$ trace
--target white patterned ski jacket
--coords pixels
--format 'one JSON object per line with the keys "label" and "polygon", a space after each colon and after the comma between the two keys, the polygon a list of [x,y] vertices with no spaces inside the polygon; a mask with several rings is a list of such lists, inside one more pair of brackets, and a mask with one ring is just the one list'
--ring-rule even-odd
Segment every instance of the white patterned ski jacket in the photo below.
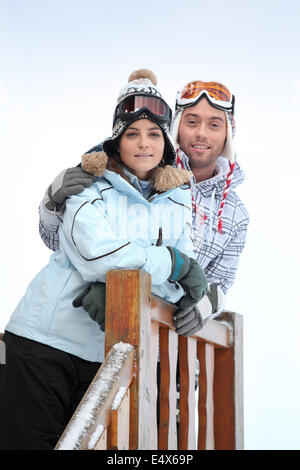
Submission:
{"label": "white patterned ski jacket", "polygon": [[[234,189],[244,181],[245,175],[236,161],[230,187],[222,213],[222,234],[218,230],[218,213],[225,185],[229,167],[229,160],[223,157],[218,157],[216,169],[216,175],[209,179],[197,184],[194,177],[191,181],[192,189],[192,196],[198,210],[193,212],[193,224],[194,246],[197,260],[205,272],[209,283],[218,283],[225,294],[234,282],[240,256],[244,248],[249,220],[248,211],[236,193]],[[179,149],[181,160],[185,169],[190,170],[187,156]]]}

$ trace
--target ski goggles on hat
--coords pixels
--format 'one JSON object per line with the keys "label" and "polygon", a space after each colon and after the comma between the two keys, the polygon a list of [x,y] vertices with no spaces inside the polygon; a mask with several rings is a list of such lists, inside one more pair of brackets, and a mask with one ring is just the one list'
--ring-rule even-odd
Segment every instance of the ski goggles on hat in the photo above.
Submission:
{"label": "ski goggles on hat", "polygon": [[217,82],[210,82],[194,81],[189,83],[181,90],[177,93],[176,102],[176,109],[183,107],[187,107],[195,105],[205,95],[211,105],[218,109],[234,113],[234,106],[235,98],[227,88],[223,85]]}
{"label": "ski goggles on hat", "polygon": [[158,97],[141,94],[133,94],[124,98],[117,106],[114,115],[114,123],[118,120],[129,120],[133,119],[137,116],[142,112],[149,112],[150,116],[152,115],[154,119],[157,119],[161,121],[166,122],[170,124],[172,117],[172,112],[170,108],[165,101]]}

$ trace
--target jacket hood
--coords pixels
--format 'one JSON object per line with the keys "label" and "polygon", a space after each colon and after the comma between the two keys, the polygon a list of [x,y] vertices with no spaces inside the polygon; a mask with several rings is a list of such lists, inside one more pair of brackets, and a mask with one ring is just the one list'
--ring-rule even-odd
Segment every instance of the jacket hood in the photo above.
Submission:
{"label": "jacket hood", "polygon": [[[189,182],[192,176],[192,172],[190,170],[186,169],[175,168],[169,165],[162,165],[162,164],[154,170],[151,183],[157,192],[164,192],[179,187]],[[102,176],[107,169],[117,174],[121,175],[126,181],[130,182],[122,167],[115,157],[108,157],[106,153],[102,151],[91,151],[82,156],[81,166],[85,171],[98,177]]]}

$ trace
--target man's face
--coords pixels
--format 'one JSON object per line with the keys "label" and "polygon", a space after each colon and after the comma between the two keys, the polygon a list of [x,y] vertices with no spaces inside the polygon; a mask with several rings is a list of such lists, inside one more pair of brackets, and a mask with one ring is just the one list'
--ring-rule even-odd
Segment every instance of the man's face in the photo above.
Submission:
{"label": "man's face", "polygon": [[183,112],[179,128],[179,139],[180,147],[189,159],[190,169],[197,168],[210,169],[214,170],[217,158],[222,154],[226,138],[227,130],[227,125],[225,112],[217,109],[210,105],[205,98],[199,101],[196,105],[185,109]]}

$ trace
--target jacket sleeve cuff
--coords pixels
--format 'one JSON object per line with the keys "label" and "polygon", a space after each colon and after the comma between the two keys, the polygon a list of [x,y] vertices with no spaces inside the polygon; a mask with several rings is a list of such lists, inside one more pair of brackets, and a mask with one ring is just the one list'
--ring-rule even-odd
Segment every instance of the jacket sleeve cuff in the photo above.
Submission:
{"label": "jacket sleeve cuff", "polygon": [[152,284],[161,286],[165,282],[167,281],[170,275],[172,266],[171,258],[169,250],[165,247],[149,246],[151,247],[146,248],[146,262],[143,269],[151,274],[152,278]]}

